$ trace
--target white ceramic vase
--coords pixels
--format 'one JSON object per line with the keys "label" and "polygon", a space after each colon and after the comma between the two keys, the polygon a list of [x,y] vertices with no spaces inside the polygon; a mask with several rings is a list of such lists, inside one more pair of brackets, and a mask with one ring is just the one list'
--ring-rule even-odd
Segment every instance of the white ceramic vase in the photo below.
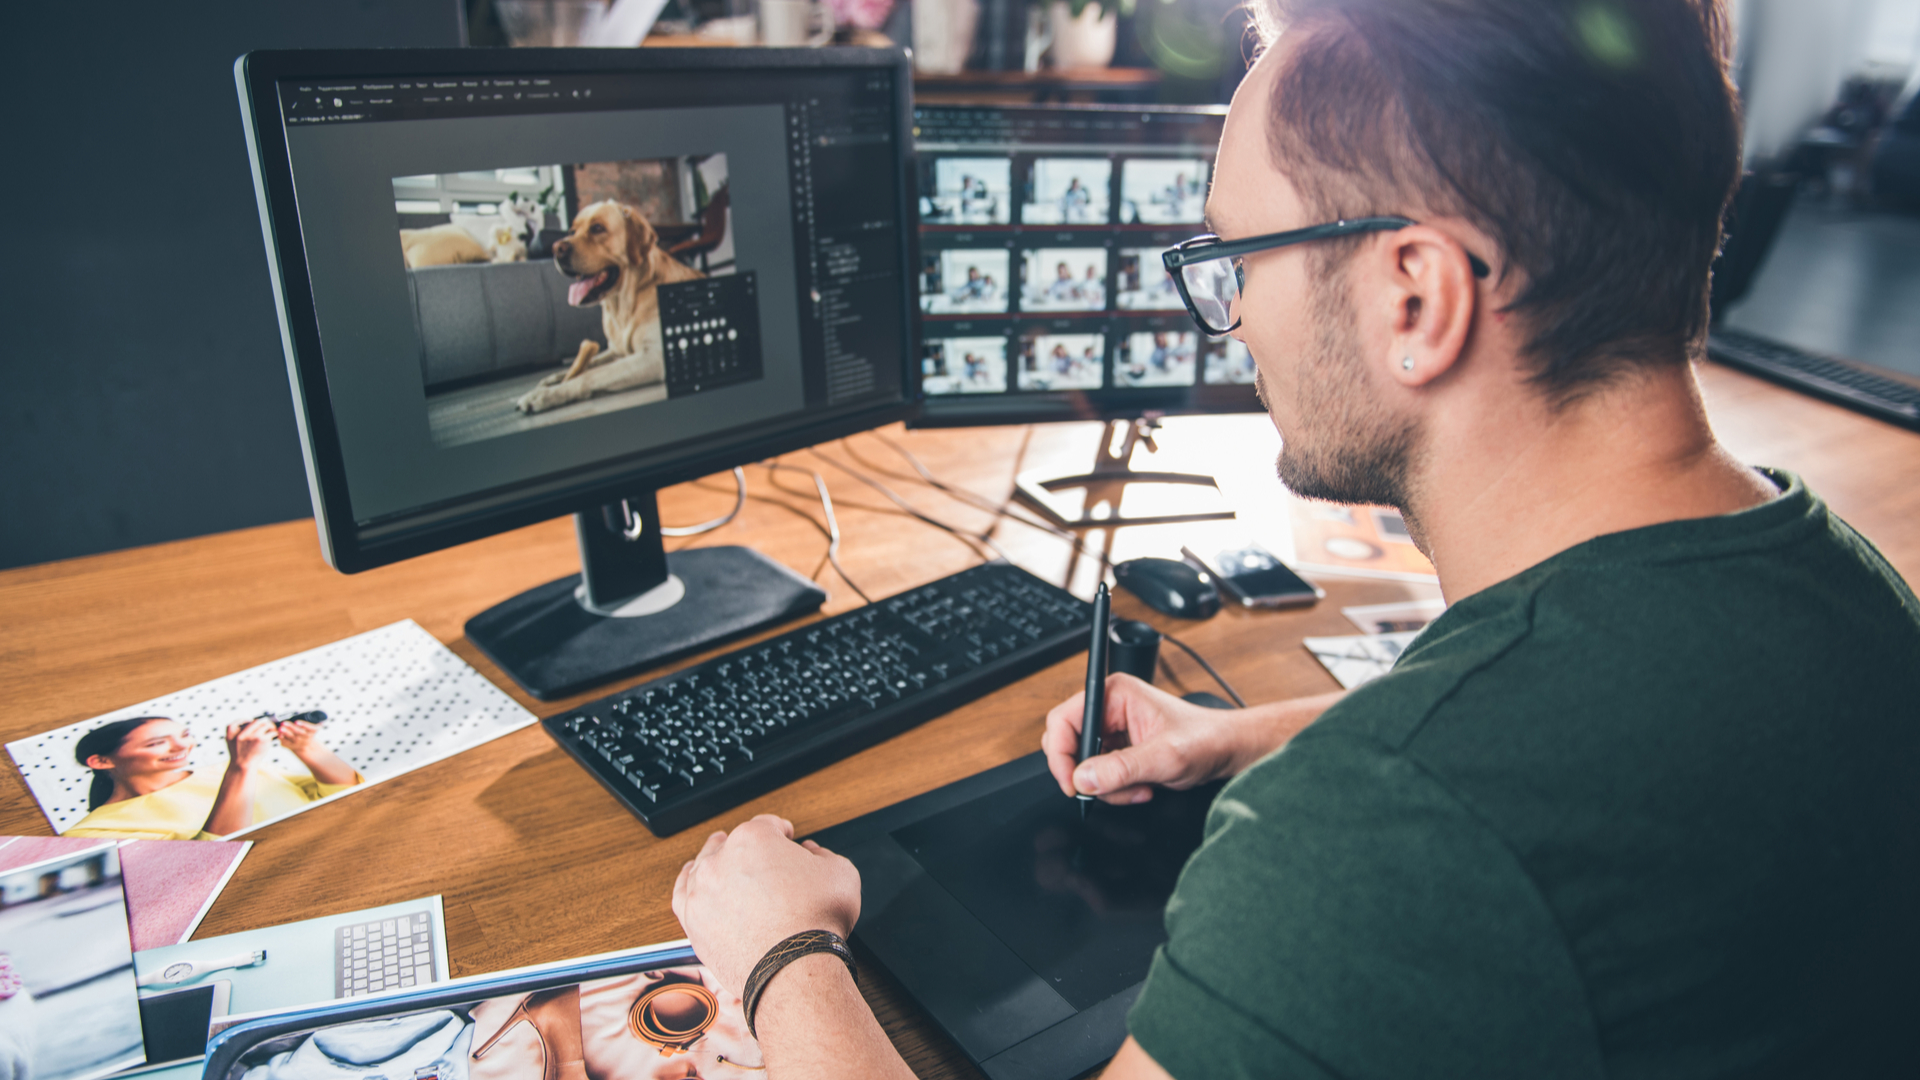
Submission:
{"label": "white ceramic vase", "polygon": [[978,0],[914,0],[913,19],[913,41],[916,70],[929,75],[951,75],[961,72],[972,49],[979,12]]}
{"label": "white ceramic vase", "polygon": [[1077,18],[1072,15],[1070,5],[1062,0],[1056,0],[1049,6],[1048,13],[1052,43],[1052,60],[1054,69],[1104,68],[1111,64],[1116,49],[1117,17],[1112,10],[1089,3]]}

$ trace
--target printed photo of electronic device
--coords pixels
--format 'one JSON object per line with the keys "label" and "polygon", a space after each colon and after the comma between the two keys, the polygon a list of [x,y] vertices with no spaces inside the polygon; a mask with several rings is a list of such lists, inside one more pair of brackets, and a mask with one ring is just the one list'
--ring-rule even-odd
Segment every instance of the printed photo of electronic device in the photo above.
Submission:
{"label": "printed photo of electronic device", "polygon": [[209,1028],[214,1020],[226,1017],[230,1009],[231,981],[215,980],[202,985],[164,991],[140,997],[139,1006],[147,1065],[157,1067],[193,1061],[203,1058]]}

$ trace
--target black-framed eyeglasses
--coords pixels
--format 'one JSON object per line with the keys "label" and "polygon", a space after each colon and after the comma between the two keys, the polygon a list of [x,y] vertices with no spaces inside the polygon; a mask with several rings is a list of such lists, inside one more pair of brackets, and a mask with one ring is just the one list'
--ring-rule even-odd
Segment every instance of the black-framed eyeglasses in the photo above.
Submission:
{"label": "black-framed eyeglasses", "polygon": [[[1414,220],[1398,216],[1375,216],[1334,222],[1227,242],[1211,234],[1194,237],[1164,252],[1161,259],[1191,317],[1208,336],[1221,337],[1240,326],[1240,319],[1230,319],[1232,301],[1237,299],[1245,281],[1241,258],[1254,252],[1366,232],[1393,231],[1416,224]],[[1490,267],[1476,256],[1469,254],[1470,266],[1476,277],[1489,277]]]}

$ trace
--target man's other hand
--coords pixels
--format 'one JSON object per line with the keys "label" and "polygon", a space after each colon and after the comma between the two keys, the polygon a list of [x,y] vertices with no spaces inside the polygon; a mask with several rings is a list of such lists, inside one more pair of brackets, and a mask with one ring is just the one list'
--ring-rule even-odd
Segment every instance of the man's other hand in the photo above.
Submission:
{"label": "man's other hand", "polygon": [[674,886],[671,906],[700,959],[727,990],[739,995],[753,967],[769,949],[787,937],[805,930],[829,930],[846,938],[860,913],[860,875],[851,862],[811,841],[794,843],[792,822],[773,815],[760,815],[727,832],[714,832],[696,857],[684,866]]}

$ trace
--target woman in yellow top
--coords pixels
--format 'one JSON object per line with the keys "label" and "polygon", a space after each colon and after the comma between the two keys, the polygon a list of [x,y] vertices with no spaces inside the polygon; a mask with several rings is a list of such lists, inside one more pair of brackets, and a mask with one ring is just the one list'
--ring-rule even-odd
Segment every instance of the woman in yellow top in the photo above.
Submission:
{"label": "woman in yellow top", "polygon": [[[188,768],[195,741],[181,724],[165,717],[140,717],[110,722],[85,734],[76,745],[76,760],[94,771],[88,815],[63,834],[68,836],[161,839],[217,839],[363,782],[358,772],[319,742],[315,725],[302,721],[277,722],[263,717],[226,728],[229,764],[219,776]],[[276,738],[308,767],[312,776],[295,778],[266,767],[263,761]]]}

